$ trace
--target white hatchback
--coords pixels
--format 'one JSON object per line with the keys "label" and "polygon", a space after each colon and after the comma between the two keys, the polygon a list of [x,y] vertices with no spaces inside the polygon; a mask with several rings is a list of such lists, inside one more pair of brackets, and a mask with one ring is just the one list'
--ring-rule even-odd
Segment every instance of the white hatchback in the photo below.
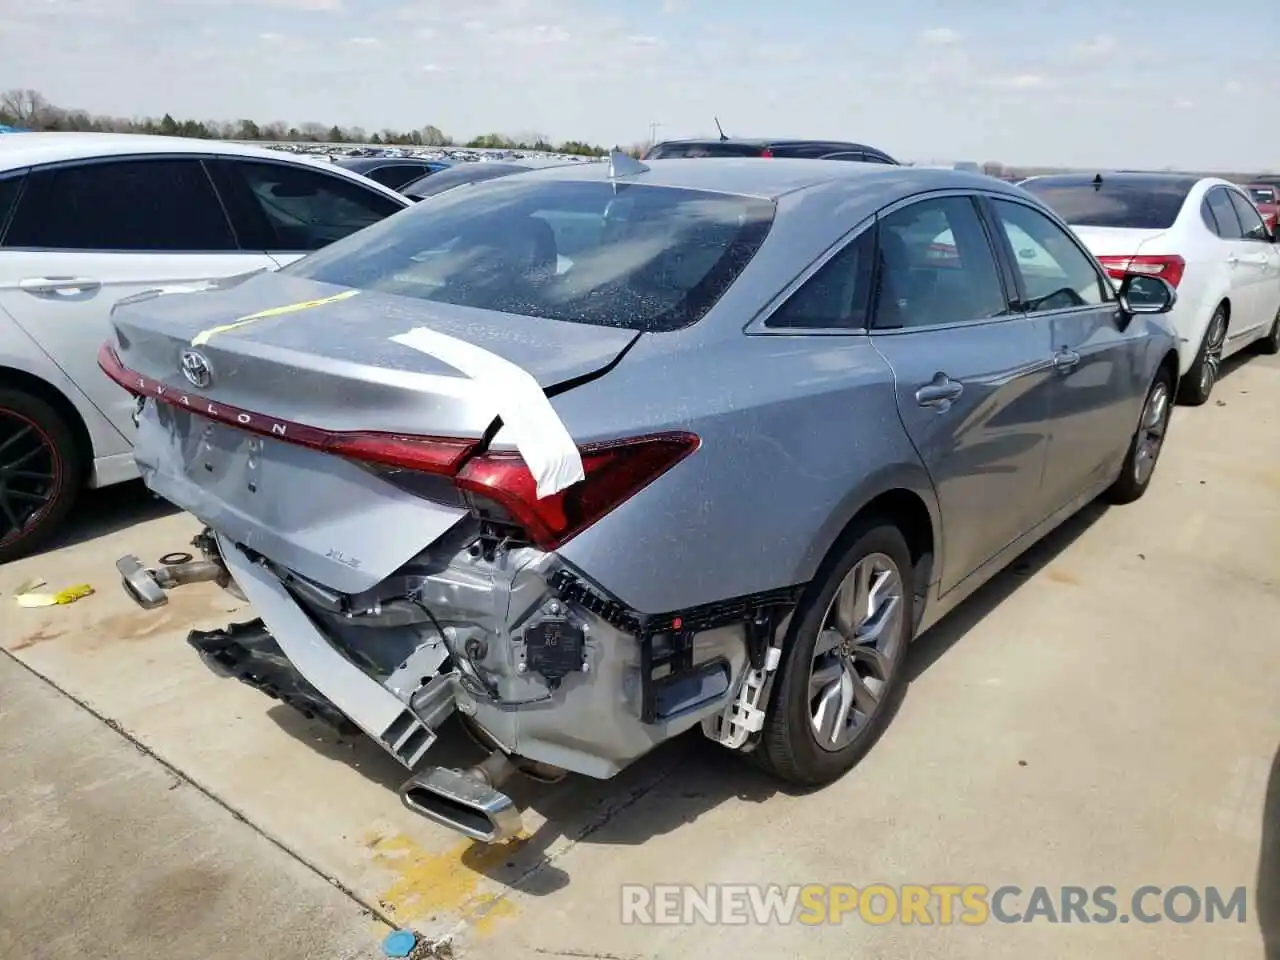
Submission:
{"label": "white hatchback", "polygon": [[122,298],[149,289],[275,269],[412,205],[405,196],[334,165],[286,153],[219,141],[89,133],[23,133],[0,136],[0,563],[32,550],[57,528],[82,486],[105,486],[137,476],[132,455],[132,398],[97,369],[97,351],[108,337],[110,308]]}
{"label": "white hatchback", "polygon": [[1237,185],[1221,179],[1159,173],[1058,174],[1032,178],[1019,184],[1054,209],[1072,227],[1117,284],[1129,272],[1163,277],[1178,289],[1178,303],[1168,317],[1178,333],[1182,381],[1179,399],[1194,406],[1208,401],[1222,360],[1254,343],[1264,354],[1280,352],[1280,246],[1246,192]]}

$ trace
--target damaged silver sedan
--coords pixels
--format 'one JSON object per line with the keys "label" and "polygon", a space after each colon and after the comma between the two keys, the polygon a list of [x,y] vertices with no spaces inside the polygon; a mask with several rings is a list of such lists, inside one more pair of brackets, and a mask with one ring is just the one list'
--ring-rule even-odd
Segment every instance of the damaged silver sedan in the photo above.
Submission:
{"label": "damaged silver sedan", "polygon": [[[210,666],[333,724],[364,730],[407,768],[402,800],[419,813],[484,842],[512,837],[521,819],[502,787],[511,775],[611,777],[662,742],[693,728],[798,784],[827,784],[851,768],[879,736],[904,688],[907,643],[1037,539],[1098,495],[1129,502],[1145,492],[1163,443],[1177,371],[1176,344],[1162,320],[1175,295],[1161,280],[1136,276],[1116,290],[1059,219],[1019,189],[967,173],[816,161],[633,161],[616,154],[611,163],[552,169],[452,190],[279,271],[122,301],[100,366],[138,399],[137,461],[149,487],[202,520],[201,560],[149,570],[134,556],[118,562],[126,590],[146,607],[188,582],[213,580],[249,599],[261,619],[189,637]],[[494,752],[470,771],[431,765],[440,723],[454,713]]]}

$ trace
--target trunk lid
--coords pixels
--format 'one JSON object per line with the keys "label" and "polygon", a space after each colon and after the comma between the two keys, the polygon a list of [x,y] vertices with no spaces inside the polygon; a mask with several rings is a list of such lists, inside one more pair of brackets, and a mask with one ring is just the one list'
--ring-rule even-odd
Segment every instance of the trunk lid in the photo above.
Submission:
{"label": "trunk lid", "polygon": [[[545,391],[594,374],[612,365],[640,334],[634,331],[499,314],[338,287],[275,274],[260,274],[215,286],[205,292],[124,300],[113,313],[114,348],[122,365],[152,397],[141,412],[135,455],[147,486],[219,532],[319,584],[347,594],[369,590],[458,524],[468,514],[464,500],[445,478],[420,475],[405,479],[300,441],[307,431],[479,439],[494,421],[494,405],[483,401],[488,384],[430,354],[391,339],[419,327],[522,368]],[[202,365],[193,370],[188,362],[194,349]]]}
{"label": "trunk lid", "polygon": [[1107,256],[1134,255],[1141,253],[1160,253],[1169,252],[1157,248],[1160,240],[1168,231],[1156,229],[1146,229],[1078,226],[1072,225],[1072,229],[1081,240],[1096,257]]}
{"label": "trunk lid", "polygon": [[[337,286],[266,272],[195,294],[126,299],[113,313],[117,352],[125,368],[175,388],[194,391],[204,399],[328,430],[362,430],[419,435],[480,437],[493,420],[491,410],[457,395],[465,374],[448,363],[391,339],[420,326],[473,345],[525,370],[545,391],[596,373],[613,363],[639,336],[637,331],[496,313]],[[193,343],[207,365],[208,383],[187,382],[182,372],[183,354]]]}

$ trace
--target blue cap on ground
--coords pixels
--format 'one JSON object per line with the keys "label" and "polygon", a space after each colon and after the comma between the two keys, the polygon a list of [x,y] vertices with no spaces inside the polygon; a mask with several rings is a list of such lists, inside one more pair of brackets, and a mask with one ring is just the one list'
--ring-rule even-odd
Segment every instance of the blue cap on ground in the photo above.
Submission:
{"label": "blue cap on ground", "polygon": [[385,937],[382,945],[385,956],[395,958],[404,958],[409,956],[416,945],[417,939],[415,933],[409,930],[397,930],[390,933]]}

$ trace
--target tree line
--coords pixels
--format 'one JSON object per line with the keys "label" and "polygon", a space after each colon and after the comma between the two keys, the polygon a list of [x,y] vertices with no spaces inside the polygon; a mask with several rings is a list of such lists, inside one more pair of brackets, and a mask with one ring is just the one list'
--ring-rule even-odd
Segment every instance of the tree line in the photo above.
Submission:
{"label": "tree line", "polygon": [[179,120],[167,113],[162,117],[125,118],[91,114],[84,110],[64,108],[51,103],[38,90],[14,89],[0,94],[0,124],[32,131],[74,131],[130,133],[244,141],[378,144],[403,146],[488,148],[549,151],[586,156],[601,156],[608,152],[599,146],[576,140],[554,143],[545,135],[528,133],[517,136],[489,133],[459,144],[435,126],[430,124],[408,131],[385,129],[371,132],[359,126],[349,127],[313,122],[292,124],[280,121],[260,123],[251,119],[220,121]]}

